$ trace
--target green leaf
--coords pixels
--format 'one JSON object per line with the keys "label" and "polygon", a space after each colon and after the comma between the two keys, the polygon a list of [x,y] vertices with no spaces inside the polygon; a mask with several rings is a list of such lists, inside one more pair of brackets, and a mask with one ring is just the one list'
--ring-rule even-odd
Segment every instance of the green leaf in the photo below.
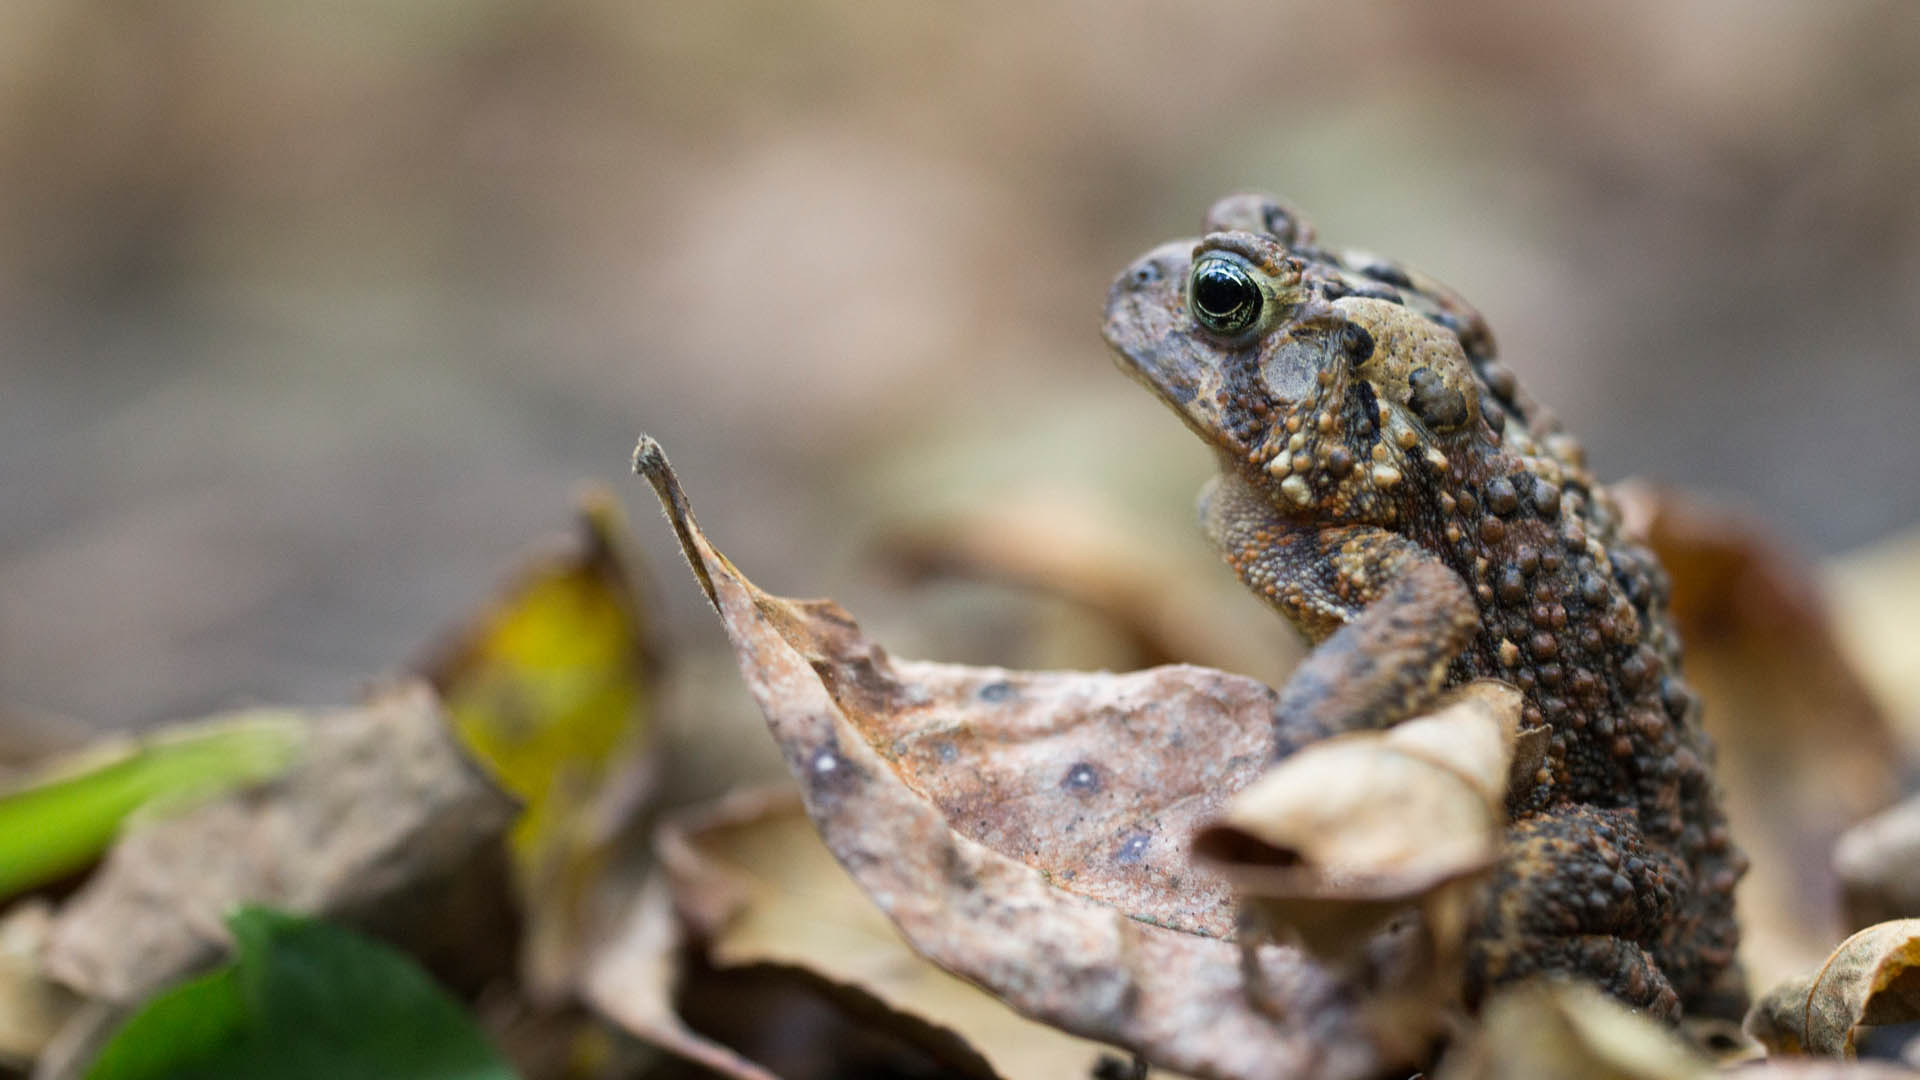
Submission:
{"label": "green leaf", "polygon": [[94,747],[54,765],[47,775],[0,796],[0,899],[77,871],[96,858],[113,839],[127,816],[144,806],[207,797],[229,788],[264,781],[280,774],[294,760],[306,729],[299,715],[283,711],[258,711],[184,725],[139,740]]}
{"label": "green leaf", "polygon": [[515,1074],[490,1046],[460,1006],[411,961],[393,949],[342,928],[257,907],[243,907],[228,919],[238,947],[235,962],[155,996],[111,1038],[87,1074],[87,1080],[198,1080],[239,1076],[267,1080],[330,1080],[341,1077],[423,1080],[514,1080]]}

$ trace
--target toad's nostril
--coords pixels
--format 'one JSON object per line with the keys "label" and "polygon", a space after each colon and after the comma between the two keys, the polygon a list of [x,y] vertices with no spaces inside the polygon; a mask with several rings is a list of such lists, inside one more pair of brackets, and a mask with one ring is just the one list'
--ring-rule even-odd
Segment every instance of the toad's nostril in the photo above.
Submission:
{"label": "toad's nostril", "polygon": [[1158,282],[1163,276],[1160,268],[1156,263],[1146,262],[1138,265],[1131,271],[1130,280],[1135,287],[1148,285]]}

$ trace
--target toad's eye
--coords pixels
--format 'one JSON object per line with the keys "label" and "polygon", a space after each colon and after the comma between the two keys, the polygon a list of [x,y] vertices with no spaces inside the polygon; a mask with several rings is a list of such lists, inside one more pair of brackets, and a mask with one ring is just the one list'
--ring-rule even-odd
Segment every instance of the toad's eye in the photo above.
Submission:
{"label": "toad's eye", "polygon": [[1259,319],[1264,303],[1264,293],[1251,271],[1237,260],[1220,254],[1201,257],[1192,269],[1189,285],[1189,305],[1195,319],[1210,331],[1223,335],[1237,335],[1252,327]]}

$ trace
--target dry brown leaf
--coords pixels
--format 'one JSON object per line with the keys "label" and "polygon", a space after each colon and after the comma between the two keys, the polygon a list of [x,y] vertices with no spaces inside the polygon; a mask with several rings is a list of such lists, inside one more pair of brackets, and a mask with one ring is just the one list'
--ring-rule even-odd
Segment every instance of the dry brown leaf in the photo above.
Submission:
{"label": "dry brown leaf", "polygon": [[1483,1007],[1481,1029],[1443,1063],[1439,1080],[1534,1080],[1548,1076],[1560,1080],[1695,1080],[1713,1075],[1711,1063],[1697,1054],[1669,1028],[1636,1013],[1584,983],[1549,980],[1537,980],[1498,991]]}
{"label": "dry brown leaf", "polygon": [[1259,771],[1265,760],[1272,692],[1248,680],[1195,668],[1167,668],[1130,675],[1036,674],[892,661],[831,602],[789,602],[760,592],[701,536],[658,444],[642,439],[634,466],[656,486],[692,567],[725,623],[744,674],[803,789],[806,806],[833,854],[923,956],[994,993],[1020,1013],[1075,1034],[1120,1046],[1177,1071],[1212,1077],[1374,1076],[1391,1063],[1335,977],[1294,949],[1265,945],[1253,965],[1266,1013],[1250,997],[1231,933],[1231,904],[1223,883],[1189,864],[1186,846],[1195,826]]}
{"label": "dry brown leaf", "polygon": [[1519,734],[1520,693],[1508,685],[1487,681],[1465,687],[1437,710],[1386,731],[1353,733],[1316,743],[1283,761],[1236,796],[1218,822],[1200,833],[1195,850],[1218,863],[1265,927],[1289,927],[1310,950],[1330,960],[1347,959],[1394,913],[1419,906],[1436,976],[1451,971],[1464,937],[1472,889],[1498,856],[1505,822],[1504,800]]}
{"label": "dry brown leaf", "polygon": [[1686,644],[1685,676],[1704,698],[1706,722],[1718,745],[1717,773],[1735,839],[1747,851],[1753,865],[1738,894],[1744,964],[1755,983],[1763,986],[1819,962],[1824,942],[1847,932],[1838,903],[1839,883],[1825,854],[1846,827],[1886,806],[1897,796],[1901,755],[1878,706],[1840,645],[1811,570],[1786,556],[1762,527],[1745,517],[1648,487],[1634,486],[1621,492],[1630,527],[1653,545],[1673,578],[1672,606]]}
{"label": "dry brown leaf", "polygon": [[1868,925],[1889,920],[1920,916],[1920,797],[1914,797],[1852,828],[1841,836],[1834,849],[1834,866],[1844,885],[1847,916],[1851,925]]}
{"label": "dry brown leaf", "polygon": [[517,809],[460,751],[429,688],[410,684],[392,689],[362,709],[316,718],[298,764],[270,784],[139,825],[120,840],[88,884],[61,909],[49,936],[43,960],[48,974],[90,997],[127,1004],[218,956],[227,944],[223,916],[243,900],[342,918],[404,943],[445,980],[468,988],[501,973],[502,946],[510,957],[511,912],[506,909],[503,836]]}
{"label": "dry brown leaf", "polygon": [[771,1073],[733,1051],[691,1030],[677,1014],[673,998],[681,976],[679,959],[684,937],[665,878],[655,875],[644,884],[619,927],[601,945],[582,976],[581,993],[589,1005],[636,1036],[732,1080],[779,1080]]}
{"label": "dry brown leaf", "polygon": [[[811,974],[837,998],[862,995],[854,1010],[866,1027],[881,1027],[915,1045],[956,1075],[1023,1077],[1085,1076],[1106,1048],[1022,1018],[994,998],[915,955],[884,916],[870,904],[820,840],[795,791],[785,788],[741,793],[712,806],[681,814],[660,826],[657,847],[679,911],[704,940],[706,961],[721,970],[773,965]],[[629,1014],[633,995],[620,985],[632,976],[653,981],[637,995],[650,1006],[666,997],[659,993],[660,964],[632,967],[632,952],[599,966],[588,985],[599,987],[596,997]],[[656,1014],[629,1028],[648,1035],[662,1027]]]}
{"label": "dry brown leaf", "polygon": [[1774,1053],[1853,1057],[1859,1028],[1920,1021],[1920,919],[1904,919],[1872,926],[1849,937],[1812,973],[1780,983],[1756,1002],[1745,1021],[1745,1029]]}

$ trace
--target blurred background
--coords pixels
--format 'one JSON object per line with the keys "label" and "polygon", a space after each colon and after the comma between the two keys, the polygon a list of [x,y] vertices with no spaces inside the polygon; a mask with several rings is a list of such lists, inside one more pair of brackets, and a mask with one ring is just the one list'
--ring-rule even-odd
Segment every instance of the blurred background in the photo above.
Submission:
{"label": "blurred background", "polygon": [[[663,440],[715,542],[769,590],[838,596],[900,653],[1009,664],[1103,662],[1101,646],[1032,648],[991,596],[905,584],[879,553],[900,530],[1034,506],[1173,567],[1242,604],[1190,525],[1190,496],[1211,467],[1198,442],[1111,366],[1097,332],[1106,283],[1137,252],[1194,230],[1211,199],[1238,188],[1276,189],[1309,213],[1328,242],[1386,253],[1447,280],[1487,313],[1510,366],[1583,437],[1603,477],[1645,476],[1748,506],[1803,554],[1837,554],[1900,531],[1920,514],[1915,344],[1920,332],[1920,20],[1900,2],[1641,2],[1610,5],[1034,2],[1012,7],[818,0],[130,3],[20,0],[0,7],[0,698],[15,715],[134,727],[254,701],[345,702],[486,596],[532,539],[566,525],[582,481],[611,485],[634,517],[668,638],[699,655],[722,641],[626,457],[641,430]],[[1277,620],[1246,666],[1290,649]]]}

